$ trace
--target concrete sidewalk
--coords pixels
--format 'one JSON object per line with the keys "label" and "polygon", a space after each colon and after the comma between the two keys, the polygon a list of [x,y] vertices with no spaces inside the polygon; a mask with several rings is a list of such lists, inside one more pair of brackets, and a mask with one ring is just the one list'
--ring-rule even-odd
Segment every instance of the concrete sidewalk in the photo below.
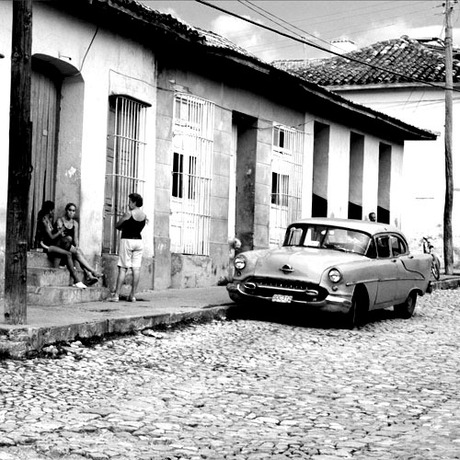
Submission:
{"label": "concrete sidewalk", "polygon": [[[141,293],[136,303],[121,300],[116,303],[107,301],[93,302],[59,306],[28,306],[26,324],[12,326],[4,322],[4,305],[0,301],[0,357],[23,358],[38,352],[48,345],[63,342],[69,342],[79,339],[88,339],[106,336],[112,334],[124,334],[153,327],[165,326],[190,321],[202,321],[225,317],[228,310],[235,306],[228,296],[226,287],[210,287],[206,288],[172,289]],[[451,276],[442,275],[441,280],[432,282],[433,289],[457,289],[460,285],[460,276],[456,274]]]}
{"label": "concrete sidewalk", "polygon": [[210,288],[172,289],[140,293],[137,302],[131,303],[122,299],[118,302],[103,301],[62,306],[28,306],[26,325],[7,325],[4,320],[4,304],[0,303],[0,355],[15,358],[22,358],[40,351],[45,346],[61,342],[69,342],[79,339],[101,337],[112,334],[124,334],[153,327],[164,326],[187,321],[202,321],[225,317],[228,309],[235,305],[229,298],[225,287],[208,287]]}

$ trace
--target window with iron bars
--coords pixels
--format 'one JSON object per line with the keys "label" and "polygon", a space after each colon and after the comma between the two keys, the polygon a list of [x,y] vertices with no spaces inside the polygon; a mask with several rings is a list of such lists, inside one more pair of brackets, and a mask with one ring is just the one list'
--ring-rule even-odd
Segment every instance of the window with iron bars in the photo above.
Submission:
{"label": "window with iron bars", "polygon": [[186,94],[178,93],[175,97],[174,103],[172,181],[170,230],[171,238],[171,252],[199,255],[209,255],[210,225],[210,211],[213,137],[214,106],[211,102]]}
{"label": "window with iron bars", "polygon": [[272,247],[276,246],[283,241],[285,231],[289,223],[301,217],[301,199],[303,166],[304,146],[304,132],[298,130],[294,128],[276,124],[273,128],[272,161],[271,206],[270,211],[269,245]]}
{"label": "window with iron bars", "polygon": [[115,224],[127,208],[129,194],[135,192],[143,195],[144,187],[144,162],[145,140],[145,125],[147,105],[125,96],[111,96],[109,100],[108,134],[105,188],[103,238],[103,252],[117,254],[120,234],[116,229]]}

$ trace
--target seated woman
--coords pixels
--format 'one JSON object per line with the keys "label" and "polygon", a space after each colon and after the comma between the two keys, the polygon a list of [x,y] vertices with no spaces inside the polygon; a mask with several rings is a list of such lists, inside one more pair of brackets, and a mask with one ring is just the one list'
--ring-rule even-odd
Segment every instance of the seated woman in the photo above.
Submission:
{"label": "seated woman", "polygon": [[62,231],[62,235],[63,239],[61,245],[65,249],[71,252],[73,257],[79,264],[85,273],[86,281],[85,281],[87,285],[95,284],[102,275],[94,268],[90,264],[79,247],[79,228],[78,223],[75,219],[76,207],[75,203],[68,203],[65,208],[65,212],[64,216],[58,218],[56,224],[56,228]]}
{"label": "seated woman", "polygon": [[38,214],[37,221],[36,246],[43,249],[53,263],[56,268],[61,260],[63,260],[67,267],[73,280],[73,286],[84,290],[87,286],[80,280],[75,268],[73,258],[71,252],[62,248],[58,245],[63,233],[63,228],[55,231],[53,225],[54,211],[55,207],[53,201],[45,201],[41,209]]}

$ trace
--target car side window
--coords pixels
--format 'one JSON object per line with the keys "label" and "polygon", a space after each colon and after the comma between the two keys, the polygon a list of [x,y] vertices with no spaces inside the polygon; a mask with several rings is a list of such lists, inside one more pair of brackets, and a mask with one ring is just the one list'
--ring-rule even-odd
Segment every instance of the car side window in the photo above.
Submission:
{"label": "car side window", "polygon": [[393,256],[398,256],[407,253],[407,246],[403,240],[398,236],[396,235],[392,235],[391,238],[391,245]]}
{"label": "car side window", "polygon": [[377,254],[379,258],[389,258],[390,256],[390,240],[389,236],[380,236],[376,238],[377,248]]}

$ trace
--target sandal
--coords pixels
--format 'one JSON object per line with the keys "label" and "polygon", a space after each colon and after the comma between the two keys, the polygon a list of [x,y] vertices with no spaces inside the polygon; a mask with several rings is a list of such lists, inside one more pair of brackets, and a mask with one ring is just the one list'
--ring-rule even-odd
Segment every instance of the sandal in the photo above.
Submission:
{"label": "sandal", "polygon": [[91,286],[95,284],[99,281],[97,277],[96,279],[95,277],[93,278],[88,278],[86,279],[86,283],[84,283],[88,286]]}

